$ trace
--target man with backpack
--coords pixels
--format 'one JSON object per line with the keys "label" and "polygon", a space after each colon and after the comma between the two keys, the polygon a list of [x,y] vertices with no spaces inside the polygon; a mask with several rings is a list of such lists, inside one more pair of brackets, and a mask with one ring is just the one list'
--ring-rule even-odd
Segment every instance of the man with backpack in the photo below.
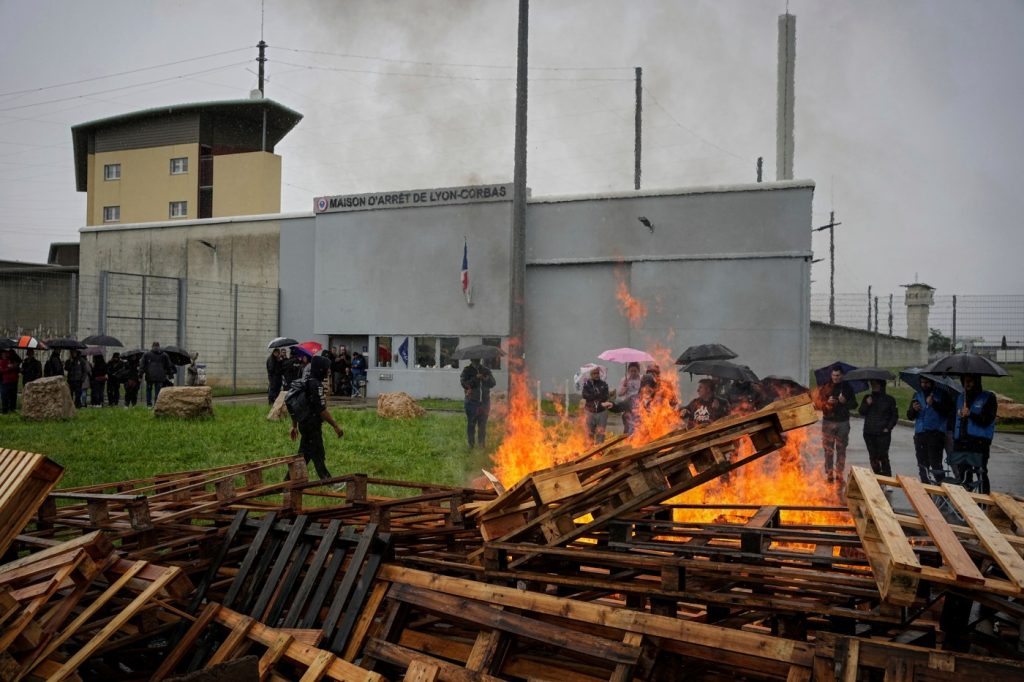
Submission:
{"label": "man with backpack", "polygon": [[285,403],[292,420],[290,436],[293,441],[300,436],[298,454],[302,455],[307,465],[311,460],[320,479],[330,478],[331,475],[326,466],[326,457],[321,428],[324,421],[332,426],[339,439],[343,436],[343,431],[328,410],[323,383],[330,371],[331,365],[330,358],[323,356],[315,356],[310,362],[309,375],[293,382],[288,387],[285,399]]}

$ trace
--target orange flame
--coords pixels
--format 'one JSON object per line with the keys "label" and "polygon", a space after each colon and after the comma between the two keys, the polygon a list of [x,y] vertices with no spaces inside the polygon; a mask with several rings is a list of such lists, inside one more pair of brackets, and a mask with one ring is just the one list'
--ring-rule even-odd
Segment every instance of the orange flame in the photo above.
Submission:
{"label": "orange flame", "polygon": [[618,302],[618,307],[623,316],[627,318],[631,327],[636,328],[641,327],[647,315],[647,307],[644,302],[632,296],[627,285],[623,274],[616,269],[617,288],[616,295]]}
{"label": "orange flame", "polygon": [[492,457],[495,467],[495,474],[507,488],[529,474],[559,463],[572,460],[588,447],[584,425],[579,419],[572,419],[559,408],[557,421],[553,424],[547,424],[538,416],[536,403],[531,395],[529,377],[522,364],[522,360],[509,354],[510,385],[507,415],[505,419],[505,434],[502,442]]}

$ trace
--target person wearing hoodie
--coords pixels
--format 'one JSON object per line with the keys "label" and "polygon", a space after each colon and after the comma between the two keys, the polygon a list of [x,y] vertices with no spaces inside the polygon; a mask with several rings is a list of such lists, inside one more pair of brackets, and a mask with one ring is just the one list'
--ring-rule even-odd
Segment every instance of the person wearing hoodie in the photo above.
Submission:
{"label": "person wearing hoodie", "polygon": [[26,350],[26,356],[22,364],[22,375],[23,385],[43,377],[43,368],[41,363],[35,356],[33,348]]}
{"label": "person wearing hoodie", "polygon": [[103,407],[103,398],[108,378],[108,369],[106,361],[102,354],[93,357],[91,365],[90,378],[90,389],[91,407]]}
{"label": "person wearing hoodie", "polygon": [[65,365],[67,379],[73,400],[76,408],[82,408],[85,404],[85,393],[84,389],[85,383],[89,380],[90,372],[88,362],[78,349],[71,349],[70,356]]}
{"label": "person wearing hoodie", "polygon": [[343,431],[328,410],[323,382],[330,372],[331,362],[329,358],[324,356],[316,356],[309,362],[309,372],[304,381],[305,398],[310,408],[308,417],[298,423],[293,417],[290,435],[292,442],[300,436],[298,454],[302,455],[307,464],[312,461],[318,476],[321,480],[332,476],[326,466],[326,454],[322,434],[322,425],[324,420],[332,426],[338,438],[343,437]]}
{"label": "person wearing hoodie", "polygon": [[44,366],[44,377],[59,376],[64,376],[64,365],[60,356],[60,350],[51,350],[51,353]]}
{"label": "person wearing hoodie", "polygon": [[898,422],[898,411],[895,399],[886,393],[886,383],[881,380],[870,380],[871,393],[862,399],[858,412],[864,418],[863,435],[868,452],[871,468],[875,474],[892,476],[889,456],[892,429]]}
{"label": "person wearing hoodie", "polygon": [[994,394],[983,389],[980,375],[968,374],[960,376],[964,392],[958,396],[954,416],[954,452],[951,461],[958,479],[972,458],[980,465],[980,488],[976,491],[986,495],[991,491],[987,469],[990,453],[990,448],[994,433],[997,410],[997,402]]}
{"label": "person wearing hoodie", "polygon": [[927,377],[920,376],[920,390],[916,392],[906,413],[907,418],[915,422],[914,445],[920,480],[924,483],[934,483],[933,477],[942,478],[942,457],[944,449],[947,425],[954,406],[954,401],[948,394],[936,387],[934,382]]}

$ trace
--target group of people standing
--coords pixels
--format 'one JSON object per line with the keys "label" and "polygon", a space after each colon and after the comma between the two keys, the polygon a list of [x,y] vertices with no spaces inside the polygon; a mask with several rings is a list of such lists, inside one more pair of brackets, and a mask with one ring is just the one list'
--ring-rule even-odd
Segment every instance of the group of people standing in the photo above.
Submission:
{"label": "group of people standing", "polygon": [[[349,352],[344,345],[323,349],[318,357],[326,357],[330,365],[325,369],[325,380],[329,380],[331,396],[360,397],[365,390],[367,371],[367,362],[365,356],[358,351]],[[268,383],[268,403],[273,404],[282,390],[286,391],[293,381],[302,377],[305,369],[309,366],[310,355],[303,349],[293,346],[286,351],[284,348],[273,348],[266,361],[266,367]]]}
{"label": "group of people standing", "polygon": [[62,359],[60,350],[52,350],[45,363],[41,363],[33,349],[26,349],[24,359],[13,349],[0,350],[0,405],[4,414],[16,411],[19,380],[22,386],[43,377],[61,376],[66,380],[75,408],[119,406],[123,395],[125,407],[137,405],[139,390],[144,380],[146,384],[146,405],[152,407],[162,387],[172,383],[176,368],[166,353],[161,350],[158,342],[154,342],[150,351],[140,355],[136,353],[122,357],[120,352],[114,352],[108,361],[101,352],[87,356],[77,349],[69,350],[67,359]]}
{"label": "group of people standing", "polygon": [[639,362],[629,362],[626,368],[626,373],[616,390],[612,391],[606,381],[604,368],[598,365],[588,366],[588,375],[580,387],[587,433],[592,442],[601,443],[605,437],[609,414],[620,413],[624,432],[628,435],[634,433],[640,413],[650,413],[655,401],[666,401],[687,428],[707,425],[734,412],[747,412],[762,408],[767,401],[763,392],[754,383],[738,381],[724,382],[703,378],[697,383],[697,396],[681,408],[674,395],[666,396],[660,394],[660,365],[650,363],[642,375]]}
{"label": "group of people standing", "polygon": [[[997,407],[995,395],[983,389],[980,375],[966,374],[960,377],[963,393],[941,389],[927,376],[920,376],[920,389],[916,391],[906,413],[906,418],[915,422],[914,446],[920,481],[927,483],[941,482],[944,476],[943,457],[945,452],[955,478],[962,479],[970,470],[978,473],[978,492],[989,493],[990,487],[987,468],[994,431]],[[827,482],[843,489],[847,447],[849,439],[851,410],[857,405],[856,396],[841,367],[837,365],[831,369],[830,381],[818,388],[816,404],[822,409],[822,441]],[[856,411],[864,418],[863,435],[872,471],[878,475],[892,476],[889,454],[892,431],[900,419],[894,398],[886,393],[886,381],[872,379],[869,392],[861,401]]]}

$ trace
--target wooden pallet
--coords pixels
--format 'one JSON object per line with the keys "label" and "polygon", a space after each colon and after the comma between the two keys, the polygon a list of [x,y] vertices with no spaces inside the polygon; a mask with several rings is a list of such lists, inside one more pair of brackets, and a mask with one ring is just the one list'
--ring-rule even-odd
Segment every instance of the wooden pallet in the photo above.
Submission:
{"label": "wooden pallet", "polygon": [[[282,521],[274,511],[257,520],[245,519],[246,512],[240,511],[226,534],[223,545],[202,579],[189,607],[194,612],[208,598],[274,627],[318,630],[325,649],[342,654],[351,636],[362,626],[356,619],[367,602],[376,599],[374,582],[378,568],[390,554],[390,534],[380,533],[372,523],[359,531],[333,520],[326,525],[312,522],[304,515]],[[218,574],[225,565],[225,560],[232,552],[239,556],[232,568],[233,578],[225,588],[218,588]],[[235,551],[244,549],[244,556]]]}
{"label": "wooden pallet", "polygon": [[[212,601],[200,612],[185,635],[149,679],[156,681],[163,680],[183,666],[194,652],[194,647],[200,639],[215,633],[219,642],[215,652],[192,666],[193,669],[210,669],[259,649],[258,679],[300,680],[304,682],[314,682],[321,679],[374,682],[380,682],[384,679],[378,674],[359,667],[327,650],[318,648],[318,631],[273,628]],[[220,633],[226,628],[226,636]]]}
{"label": "wooden pallet", "polygon": [[776,450],[784,444],[783,432],[815,422],[817,417],[809,397],[805,395],[777,402],[758,412],[726,418],[699,429],[674,432],[643,446],[633,447],[621,442],[598,457],[589,457],[581,462],[572,462],[532,474],[492,502],[467,509],[467,514],[477,519],[485,541],[531,541],[551,546],[567,544],[579,538],[591,536],[611,522],[668,499]]}
{"label": "wooden pallet", "polygon": [[[1004,494],[983,495],[970,493],[956,485],[930,486],[906,476],[890,477],[877,476],[865,468],[853,467],[847,489],[848,503],[883,599],[896,605],[911,605],[917,599],[921,582],[956,587],[959,591],[987,593],[1017,599],[1024,597],[1024,538],[1019,535],[1024,529],[1024,502]],[[883,490],[883,486],[901,491],[912,505],[914,514],[897,514]],[[967,525],[948,522],[939,507],[949,505]],[[925,552],[931,560],[921,561]]]}
{"label": "wooden pallet", "polygon": [[5,554],[13,539],[19,534],[35,513],[46,496],[57,483],[63,474],[63,468],[43,455],[8,449],[0,449],[0,557]]}
{"label": "wooden pallet", "polygon": [[192,586],[179,569],[159,566],[144,561],[128,562],[118,557],[111,543],[97,532],[0,566],[0,588],[6,596],[0,602],[13,600],[17,607],[16,614],[0,623],[0,650],[4,655],[5,679],[19,679],[28,676],[63,679],[72,677],[83,664],[115,640],[120,643],[137,638],[146,627],[129,623],[138,617],[152,624],[152,610],[162,608],[163,600],[179,598],[191,591]]}

